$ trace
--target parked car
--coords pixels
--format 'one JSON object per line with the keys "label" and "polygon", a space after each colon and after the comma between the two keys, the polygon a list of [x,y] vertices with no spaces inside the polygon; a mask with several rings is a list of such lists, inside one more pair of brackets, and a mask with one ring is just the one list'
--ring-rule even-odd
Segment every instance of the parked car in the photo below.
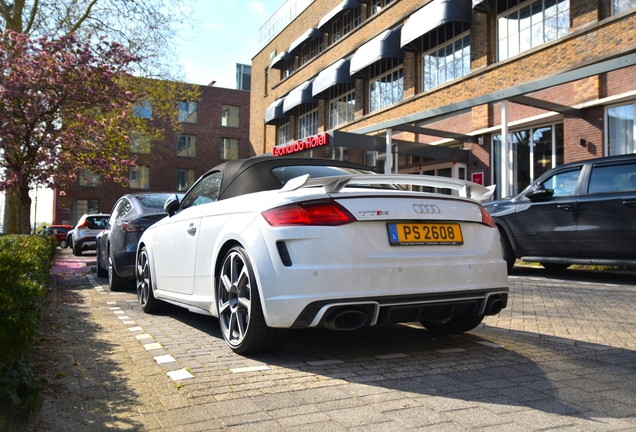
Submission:
{"label": "parked car", "polygon": [[593,159],[561,165],[546,172],[521,193],[516,196],[487,203],[483,206],[491,213],[500,231],[506,260],[509,268],[513,267],[516,257],[531,262],[539,262],[547,269],[564,269],[573,264],[584,264],[632,266],[636,265],[636,176],[636,154]]}
{"label": "parked car", "polygon": [[[314,158],[262,157],[224,162],[201,177],[180,200],[175,195],[164,204],[168,216],[143,232],[137,250],[136,282],[139,304],[147,314],[159,309],[163,301],[182,306],[192,311],[219,317],[221,333],[232,350],[245,354],[269,349],[281,342],[287,328],[324,327],[335,330],[352,330],[371,325],[418,321],[433,333],[458,333],[474,329],[486,315],[498,314],[508,301],[507,273],[497,227],[478,201],[488,199],[493,190],[463,180],[411,175],[382,175],[354,163]],[[464,197],[406,190],[401,184],[452,189]]]}
{"label": "parked car", "polygon": [[115,204],[105,227],[96,237],[96,249],[97,261],[96,266],[97,276],[103,277],[108,276],[110,289],[114,291],[121,290],[132,284],[135,277],[135,272],[137,243],[143,231],[167,215],[163,208],[165,201],[172,195],[168,193],[140,193],[138,194],[128,194],[121,197]]}
{"label": "parked car", "polygon": [[61,248],[67,248],[67,235],[68,231],[73,227],[69,225],[51,225],[41,228],[36,234],[43,235],[51,235],[55,236],[57,244]]}
{"label": "parked car", "polygon": [[72,245],[72,235],[74,230],[72,229],[71,229],[67,232],[66,237],[66,247],[68,247]]}
{"label": "parked car", "polygon": [[74,256],[81,256],[84,250],[96,250],[96,245],[95,238],[97,234],[103,230],[108,220],[109,215],[105,214],[84,214],[79,220],[73,229],[71,237],[71,248],[72,246]]}

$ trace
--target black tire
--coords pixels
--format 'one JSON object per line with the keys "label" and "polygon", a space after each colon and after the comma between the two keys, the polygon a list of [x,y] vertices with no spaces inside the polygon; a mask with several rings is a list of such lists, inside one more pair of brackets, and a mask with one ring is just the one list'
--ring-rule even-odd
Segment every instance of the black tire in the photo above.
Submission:
{"label": "black tire", "polygon": [[552,271],[561,271],[567,269],[570,265],[571,264],[553,263],[539,263],[546,269]]}
{"label": "black tire", "polygon": [[506,262],[508,271],[512,270],[516,261],[516,257],[513,249],[505,231],[501,228],[499,228],[500,235],[503,254],[503,257]]}
{"label": "black tire", "polygon": [[108,270],[102,267],[100,263],[100,250],[98,246],[96,249],[96,276],[99,277],[107,277],[108,275]]}
{"label": "black tire", "polygon": [[75,242],[73,242],[73,255],[76,256],[81,256],[82,254],[82,252],[81,245],[79,245]]}
{"label": "black tire", "polygon": [[152,275],[150,262],[146,248],[143,246],[137,257],[136,274],[136,286],[138,301],[142,310],[146,313],[153,313],[162,309],[164,305],[162,301],[156,299],[154,295],[154,288],[151,275]]}
{"label": "black tire", "polygon": [[437,334],[459,334],[473,329],[479,325],[484,319],[484,315],[462,315],[451,318],[450,320],[443,320],[421,321],[421,324],[428,330]]}
{"label": "black tire", "polygon": [[242,247],[236,246],[228,251],[224,258],[217,280],[217,302],[220,330],[229,347],[238,354],[250,354],[270,350],[278,346],[285,336],[285,330],[268,327],[265,322],[260,298],[251,262],[246,252]]}
{"label": "black tire", "polygon": [[59,247],[63,249],[66,248],[67,248],[67,244],[66,240],[62,239],[59,243]]}
{"label": "black tire", "polygon": [[118,275],[113,264],[113,260],[109,252],[109,262],[108,271],[109,287],[111,291],[120,291],[124,290],[130,286],[131,282],[129,279],[123,278]]}

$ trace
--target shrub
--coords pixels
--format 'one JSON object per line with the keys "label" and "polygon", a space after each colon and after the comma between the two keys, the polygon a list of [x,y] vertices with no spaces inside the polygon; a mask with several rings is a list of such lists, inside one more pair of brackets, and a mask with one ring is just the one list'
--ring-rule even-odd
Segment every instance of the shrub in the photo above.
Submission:
{"label": "shrub", "polygon": [[44,384],[36,375],[34,368],[35,345],[40,334],[40,326],[51,262],[55,252],[55,239],[51,237],[19,235],[0,236],[0,348],[0,414],[0,430],[17,420],[23,420],[39,406],[39,392]]}

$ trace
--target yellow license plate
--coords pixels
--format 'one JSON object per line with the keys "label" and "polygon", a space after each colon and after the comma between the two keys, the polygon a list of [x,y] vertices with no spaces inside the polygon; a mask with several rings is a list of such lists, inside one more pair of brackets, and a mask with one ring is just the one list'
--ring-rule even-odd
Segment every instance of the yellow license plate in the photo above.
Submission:
{"label": "yellow license plate", "polygon": [[456,223],[387,223],[390,245],[463,245],[463,238],[460,224]]}

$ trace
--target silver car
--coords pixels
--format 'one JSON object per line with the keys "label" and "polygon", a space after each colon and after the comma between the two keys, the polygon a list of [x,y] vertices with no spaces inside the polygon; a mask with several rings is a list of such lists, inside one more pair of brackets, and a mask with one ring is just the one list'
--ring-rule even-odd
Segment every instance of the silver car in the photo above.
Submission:
{"label": "silver car", "polygon": [[79,220],[77,224],[74,228],[71,237],[71,242],[74,256],[81,256],[84,250],[96,250],[96,237],[105,227],[109,217],[109,214],[84,214]]}

